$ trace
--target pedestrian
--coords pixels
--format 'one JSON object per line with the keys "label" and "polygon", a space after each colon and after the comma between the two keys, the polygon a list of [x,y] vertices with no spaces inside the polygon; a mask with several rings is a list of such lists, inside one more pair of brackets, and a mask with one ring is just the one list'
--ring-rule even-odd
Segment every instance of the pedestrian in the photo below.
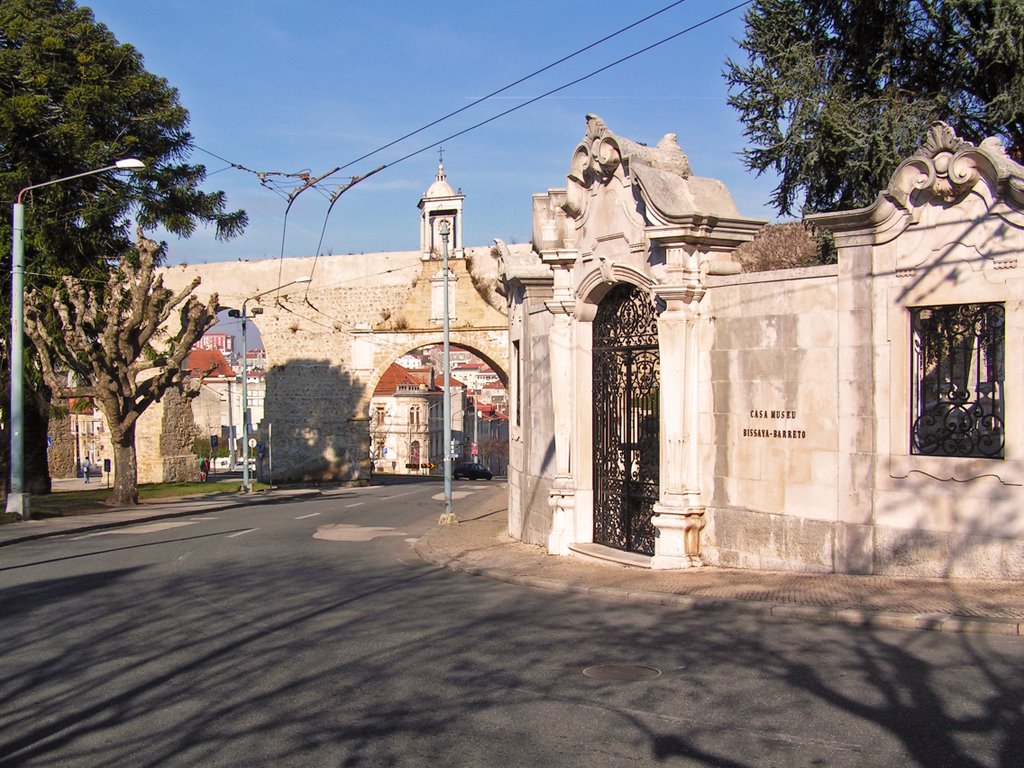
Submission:
{"label": "pedestrian", "polygon": [[86,484],[90,482],[90,475],[91,465],[89,459],[86,457],[82,464],[83,476]]}
{"label": "pedestrian", "polygon": [[200,470],[201,482],[206,482],[209,474],[210,465],[208,460],[205,458],[203,458],[200,463]]}

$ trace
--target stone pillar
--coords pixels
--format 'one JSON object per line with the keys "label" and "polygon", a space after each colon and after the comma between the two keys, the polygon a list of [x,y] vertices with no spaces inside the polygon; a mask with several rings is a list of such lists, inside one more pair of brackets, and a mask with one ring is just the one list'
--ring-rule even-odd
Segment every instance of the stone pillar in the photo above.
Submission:
{"label": "stone pillar", "polygon": [[576,369],[573,358],[574,350],[573,316],[575,301],[572,291],[572,265],[575,260],[575,252],[542,251],[542,260],[552,267],[551,298],[545,301],[545,307],[553,316],[548,335],[548,360],[553,412],[553,426],[555,455],[554,477],[549,492],[548,502],[552,512],[551,527],[548,538],[548,551],[554,554],[569,555],[569,545],[577,542],[575,512],[576,481],[573,472],[574,415],[577,402],[576,391]]}
{"label": "stone pillar", "polygon": [[[698,435],[699,402],[698,333],[699,305],[704,289],[696,272],[696,279],[687,284],[661,285],[655,289],[657,295],[666,305],[658,320],[661,375],[660,497],[654,508],[653,523],[658,532],[652,569],[674,569],[702,566],[699,535],[705,524],[704,509],[701,499]],[[685,261],[696,261],[696,255],[689,254]]]}
{"label": "stone pillar", "polygon": [[569,307],[556,301],[547,302],[547,308],[555,315],[548,336],[550,375],[551,379],[555,452],[555,474],[549,494],[549,502],[552,512],[552,522],[548,542],[548,551],[554,554],[565,555],[569,554],[568,546],[576,541],[574,520],[575,516],[575,483],[571,469],[573,419],[575,404],[575,371],[572,359],[572,319],[568,313]]}

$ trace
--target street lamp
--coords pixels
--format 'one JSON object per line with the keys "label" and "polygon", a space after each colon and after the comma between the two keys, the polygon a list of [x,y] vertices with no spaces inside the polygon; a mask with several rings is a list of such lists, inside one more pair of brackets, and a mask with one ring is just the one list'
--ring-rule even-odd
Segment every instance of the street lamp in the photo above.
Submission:
{"label": "street lamp", "polygon": [[7,497],[6,510],[24,520],[30,519],[29,494],[24,492],[23,395],[24,383],[24,206],[22,202],[23,195],[32,190],[109,171],[142,169],[146,165],[141,161],[132,157],[117,161],[112,165],[25,187],[18,194],[13,207],[11,286],[11,317],[10,372],[11,385],[10,398],[10,489]]}
{"label": "street lamp", "polygon": [[[305,276],[296,279],[270,290],[262,292],[243,301],[241,311],[235,310],[228,310],[229,317],[241,318],[242,360],[241,386],[242,412],[242,452],[243,470],[242,493],[249,493],[251,489],[249,466],[249,447],[250,417],[247,396],[247,320],[249,316],[247,312],[247,306],[248,302],[290,286],[310,282],[312,277]],[[262,308],[253,308],[252,316],[262,314]]]}
{"label": "street lamp", "polygon": [[444,371],[443,408],[444,491],[445,501],[445,509],[438,523],[446,525],[459,522],[452,509],[452,457],[451,434],[451,398],[450,375],[450,331],[448,241],[450,228],[446,219],[441,220],[438,231],[442,241],[444,285],[443,312],[443,367]]}

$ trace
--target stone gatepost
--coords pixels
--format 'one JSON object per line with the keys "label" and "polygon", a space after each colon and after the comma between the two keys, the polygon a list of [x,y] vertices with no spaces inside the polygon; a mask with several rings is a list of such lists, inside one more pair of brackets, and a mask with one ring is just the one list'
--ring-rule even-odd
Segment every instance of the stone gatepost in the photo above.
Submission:
{"label": "stone gatepost", "polygon": [[705,277],[709,274],[734,274],[740,271],[739,265],[731,261],[730,254],[740,244],[753,238],[763,223],[754,220],[695,217],[693,225],[652,228],[648,230],[653,249],[660,248],[666,257],[663,282],[654,288],[657,300],[665,306],[658,316],[659,349],[661,369],[660,493],[652,521],[658,533],[651,565],[655,569],[675,569],[701,566],[700,533],[706,524],[699,449],[701,392],[700,363],[700,338],[703,299],[706,291]]}
{"label": "stone gatepost", "polygon": [[569,283],[573,258],[554,266],[555,284],[552,299],[544,303],[553,316],[553,322],[548,334],[550,377],[552,389],[553,418],[555,447],[555,474],[549,494],[549,502],[552,512],[552,523],[548,541],[548,552],[563,555],[569,555],[569,545],[578,541],[575,528],[575,498],[576,484],[573,475],[571,446],[573,439],[573,427],[575,412],[575,367],[573,363],[574,341],[572,312],[575,304]]}

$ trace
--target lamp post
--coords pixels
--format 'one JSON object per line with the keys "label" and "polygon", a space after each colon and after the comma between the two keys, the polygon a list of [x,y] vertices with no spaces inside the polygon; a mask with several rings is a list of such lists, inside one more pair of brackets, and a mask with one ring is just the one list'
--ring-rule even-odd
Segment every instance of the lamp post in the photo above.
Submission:
{"label": "lamp post", "polygon": [[28,494],[24,492],[23,394],[24,386],[24,214],[23,195],[32,190],[109,171],[142,169],[146,165],[141,161],[132,157],[117,161],[112,165],[25,187],[20,190],[13,206],[11,288],[11,308],[10,377],[11,381],[9,414],[10,442],[10,489],[7,497],[6,512],[15,514],[22,520],[30,519]]}
{"label": "lamp post", "polygon": [[[305,276],[296,279],[270,290],[249,297],[243,301],[241,311],[235,310],[229,310],[229,316],[241,319],[242,358],[241,387],[242,411],[242,457],[243,469],[242,492],[249,493],[251,489],[249,466],[249,447],[250,417],[247,396],[247,320],[249,316],[247,309],[248,302],[290,286],[311,281],[311,277]],[[252,316],[262,314],[262,308],[254,308]]]}
{"label": "lamp post", "polygon": [[452,461],[451,426],[450,348],[449,272],[448,259],[448,241],[450,229],[447,219],[440,222],[438,231],[442,241],[444,285],[443,310],[443,354],[442,363],[444,370],[443,401],[443,413],[444,487],[445,509],[438,523],[446,525],[459,522],[452,509]]}

